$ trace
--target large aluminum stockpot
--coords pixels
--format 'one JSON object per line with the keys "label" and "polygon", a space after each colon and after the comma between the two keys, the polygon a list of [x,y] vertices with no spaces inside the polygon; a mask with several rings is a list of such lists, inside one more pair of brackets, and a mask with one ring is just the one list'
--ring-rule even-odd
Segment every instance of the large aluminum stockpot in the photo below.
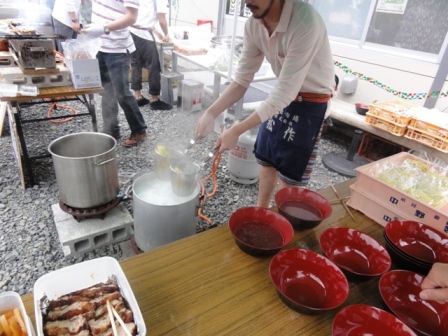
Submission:
{"label": "large aluminum stockpot", "polygon": [[82,132],[64,136],[57,139],[50,143],[48,149],[52,156],[59,192],[60,200],[67,205],[71,207],[85,209],[104,205],[113,200],[118,194],[119,190],[119,186],[116,155],[116,149],[117,141],[112,137],[102,133],[86,132]]}
{"label": "large aluminum stockpot", "polygon": [[142,175],[135,180],[132,187],[133,191],[133,202],[134,234],[136,245],[143,251],[147,251],[175,241],[195,234],[196,230],[199,204],[200,204],[200,188],[199,183],[196,183],[196,188],[188,197],[180,197],[172,192],[170,184],[172,182],[158,179],[155,172],[150,172]]}

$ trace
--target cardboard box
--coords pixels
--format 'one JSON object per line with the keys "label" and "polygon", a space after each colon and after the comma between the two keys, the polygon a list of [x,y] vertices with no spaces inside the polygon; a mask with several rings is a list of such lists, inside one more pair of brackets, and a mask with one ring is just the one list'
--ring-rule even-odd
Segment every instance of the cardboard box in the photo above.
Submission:
{"label": "cardboard box", "polygon": [[96,59],[66,59],[65,63],[70,72],[72,84],[76,89],[81,89],[97,87],[101,87],[102,84],[100,74],[98,60]]}

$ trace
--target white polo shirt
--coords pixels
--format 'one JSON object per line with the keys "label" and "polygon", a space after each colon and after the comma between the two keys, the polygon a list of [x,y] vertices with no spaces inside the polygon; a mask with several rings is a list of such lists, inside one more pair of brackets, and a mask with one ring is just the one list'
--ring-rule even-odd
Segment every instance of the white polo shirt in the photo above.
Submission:
{"label": "white polo shirt", "polygon": [[147,30],[153,28],[158,22],[158,13],[164,14],[168,13],[168,0],[144,0],[146,1],[141,1],[138,16],[137,21],[134,25],[130,27],[130,31],[141,38],[153,41],[152,35]]}
{"label": "white polo shirt", "polygon": [[244,87],[248,87],[259,69],[265,56],[271,65],[273,71],[278,79],[276,84],[266,100],[260,104],[256,111],[263,122],[280,112],[294,100],[299,91],[322,94],[332,94],[335,83],[335,75],[331,50],[324,21],[312,6],[300,0],[285,0],[279,23],[271,37],[261,20],[251,17],[246,21],[242,54],[235,75],[235,81]]}
{"label": "white polo shirt", "polygon": [[[122,16],[126,13],[126,7],[135,8],[139,9],[140,0],[96,0],[92,2],[92,15],[91,19],[92,23],[97,23],[102,25],[106,25]],[[136,49],[128,27],[117,31],[113,31],[108,35],[104,34],[100,36],[101,42],[100,51],[107,53],[125,53],[127,52],[132,53]]]}

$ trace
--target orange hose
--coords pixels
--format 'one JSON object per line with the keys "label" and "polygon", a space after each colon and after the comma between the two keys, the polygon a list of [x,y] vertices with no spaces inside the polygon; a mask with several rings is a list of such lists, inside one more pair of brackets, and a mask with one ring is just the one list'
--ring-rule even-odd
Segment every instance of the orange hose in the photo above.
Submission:
{"label": "orange hose", "polygon": [[[199,182],[201,186],[201,195],[207,198],[209,198],[213,197],[216,193],[218,184],[217,182],[217,178],[216,173],[220,163],[221,157],[221,153],[218,153],[214,158],[212,162],[212,169],[209,175],[203,179],[200,179]],[[204,182],[212,177],[213,181],[213,189],[211,193],[206,195],[205,190]],[[202,208],[200,207],[198,211],[198,216],[209,223],[210,224],[212,224],[212,221],[202,213]],[[204,202],[203,200],[201,204]]]}
{"label": "orange hose", "polygon": [[[53,102],[49,110],[47,112],[47,118],[49,118],[51,117],[51,113],[54,109],[56,107],[64,108],[65,109],[72,110],[76,116],[77,113],[78,115],[78,111],[75,109],[69,106],[59,104],[55,102]],[[64,123],[70,121],[74,119],[74,116],[69,117],[64,119],[50,119],[51,122],[57,124]]]}

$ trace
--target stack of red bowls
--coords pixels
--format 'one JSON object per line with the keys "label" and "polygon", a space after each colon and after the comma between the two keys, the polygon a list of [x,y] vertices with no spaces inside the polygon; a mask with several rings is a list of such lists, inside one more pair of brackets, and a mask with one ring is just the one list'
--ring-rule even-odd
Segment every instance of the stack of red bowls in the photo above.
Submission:
{"label": "stack of red bowls", "polygon": [[448,236],[429,226],[416,221],[406,220],[393,220],[387,224],[384,231],[385,245],[396,267],[402,269],[408,270],[422,274],[427,275],[432,266],[435,262],[448,263]]}
{"label": "stack of red bowls", "polygon": [[388,309],[402,321],[415,330],[420,334],[430,336],[440,336],[448,334],[448,302],[441,302],[433,300],[424,300],[420,299],[419,294],[421,291],[421,284],[425,278],[423,275],[407,270],[392,270],[382,275],[379,282],[379,291],[384,303]]}

